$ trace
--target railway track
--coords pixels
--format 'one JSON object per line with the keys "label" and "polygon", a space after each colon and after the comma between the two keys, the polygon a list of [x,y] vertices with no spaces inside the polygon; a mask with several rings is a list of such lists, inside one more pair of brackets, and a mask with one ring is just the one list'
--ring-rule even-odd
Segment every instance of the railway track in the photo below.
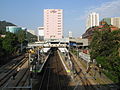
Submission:
{"label": "railway track", "polygon": [[[81,82],[82,82],[82,86],[84,86],[84,89],[87,90],[96,90],[93,86],[91,82],[87,79],[85,72],[84,74],[80,66],[74,59],[72,55],[70,53],[71,60],[74,65],[74,66],[79,78],[80,78]],[[80,83],[80,82],[79,81],[79,83]]]}
{"label": "railway track", "polygon": [[19,71],[15,77],[15,79],[13,79],[8,83],[7,88],[11,88],[15,90],[20,90],[25,89],[23,88],[27,86],[28,85],[25,86],[26,81],[27,83],[27,79],[29,79],[29,72],[28,65],[28,61],[26,61],[22,66],[20,71]]}
{"label": "railway track", "polygon": [[57,51],[53,51],[55,52],[49,57],[47,62],[44,68],[43,69],[44,71],[42,75],[41,81],[39,86],[39,90],[70,90],[70,88],[68,88],[69,78],[67,75],[66,71],[65,71],[61,61],[58,55]]}
{"label": "railway track", "polygon": [[25,56],[23,55],[21,56],[20,56],[14,59],[10,62],[6,64],[1,67],[0,68],[0,76],[3,72],[4,73],[8,72],[11,68],[13,68],[16,63],[21,62],[19,61],[25,58]]}
{"label": "railway track", "polygon": [[[22,67],[27,60],[27,58],[25,58],[21,60],[18,61],[20,62],[16,61],[15,64],[14,62],[12,66],[7,66],[8,68],[7,72],[4,72],[0,74],[0,88],[4,87],[4,84],[5,86],[7,82],[8,84],[8,82],[13,75],[14,73],[15,75],[15,71],[17,71],[17,69]],[[16,72],[16,76],[17,74],[18,72]]]}
{"label": "railway track", "polygon": [[[101,80],[102,82],[106,82],[104,79],[99,78],[99,81],[96,78],[93,78],[93,75],[92,76],[90,74],[91,78],[86,78],[86,79],[82,78],[83,80],[86,80],[86,85],[84,87],[85,87],[85,89],[87,89],[87,90],[118,90],[119,87],[118,86],[111,83],[111,84],[103,84],[103,83],[101,83]],[[80,61],[77,62],[75,59],[75,57],[73,58],[73,56],[72,56],[72,59],[75,65],[76,64],[76,66],[75,67],[77,68],[76,70],[77,70],[78,73],[80,70],[79,69],[80,69],[80,64],[78,64]],[[80,74],[78,74],[79,77],[81,77],[81,75]],[[81,72],[81,74],[83,74],[84,75],[85,73]],[[84,77],[87,76],[86,74]],[[78,90],[78,89],[75,89],[75,90]],[[71,54],[72,55],[72,54]],[[82,82],[82,81],[81,81]],[[108,82],[108,81],[107,81]],[[87,84],[88,84],[88,85]]]}

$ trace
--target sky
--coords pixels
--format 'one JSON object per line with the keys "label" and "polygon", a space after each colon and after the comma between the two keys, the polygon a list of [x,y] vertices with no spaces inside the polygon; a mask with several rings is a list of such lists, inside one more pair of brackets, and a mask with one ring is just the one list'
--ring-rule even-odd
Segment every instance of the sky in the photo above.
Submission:
{"label": "sky", "polygon": [[120,17],[120,0],[0,0],[0,21],[2,21],[4,20],[12,23],[22,27],[27,27],[25,28],[30,29],[37,30],[37,27],[42,26],[43,26],[43,10],[46,9],[63,9],[64,11],[64,36],[68,36],[68,32],[71,31],[73,32],[73,36],[75,37],[79,37],[86,31],[85,28],[87,17],[91,12],[96,12],[100,14],[100,20],[107,17]]}

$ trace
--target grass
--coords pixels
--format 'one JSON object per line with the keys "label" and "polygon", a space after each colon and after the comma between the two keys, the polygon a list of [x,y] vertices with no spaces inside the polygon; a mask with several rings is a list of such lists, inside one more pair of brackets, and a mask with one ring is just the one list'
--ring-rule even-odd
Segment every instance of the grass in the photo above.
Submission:
{"label": "grass", "polygon": [[110,72],[108,72],[104,70],[103,73],[110,79],[114,82],[118,82],[117,76]]}

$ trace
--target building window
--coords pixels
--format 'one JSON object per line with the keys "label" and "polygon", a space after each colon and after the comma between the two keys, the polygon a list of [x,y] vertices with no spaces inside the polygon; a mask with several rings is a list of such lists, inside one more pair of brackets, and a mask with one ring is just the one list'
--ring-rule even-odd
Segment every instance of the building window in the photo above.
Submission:
{"label": "building window", "polygon": [[58,33],[58,35],[61,35],[61,33]]}
{"label": "building window", "polygon": [[61,17],[61,15],[58,15],[58,17]]}
{"label": "building window", "polygon": [[58,25],[58,27],[61,27],[61,25]]}

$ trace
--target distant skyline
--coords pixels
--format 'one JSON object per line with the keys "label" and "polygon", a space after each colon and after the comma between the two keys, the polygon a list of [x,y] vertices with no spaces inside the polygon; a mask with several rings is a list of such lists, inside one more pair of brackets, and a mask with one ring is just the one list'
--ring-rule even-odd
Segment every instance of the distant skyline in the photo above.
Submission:
{"label": "distant skyline", "polygon": [[90,12],[96,12],[100,14],[100,21],[102,18],[111,17],[120,17],[120,11],[119,13],[120,4],[120,0],[0,0],[0,21],[2,21],[4,20],[15,24],[19,26],[25,27],[28,29],[32,29],[37,30],[37,27],[42,26],[43,26],[43,14],[44,9],[63,9],[64,11],[64,35],[67,36],[68,36],[68,32],[71,31],[73,32],[73,36],[78,37],[79,37],[85,32],[85,28],[87,17],[88,16]]}

